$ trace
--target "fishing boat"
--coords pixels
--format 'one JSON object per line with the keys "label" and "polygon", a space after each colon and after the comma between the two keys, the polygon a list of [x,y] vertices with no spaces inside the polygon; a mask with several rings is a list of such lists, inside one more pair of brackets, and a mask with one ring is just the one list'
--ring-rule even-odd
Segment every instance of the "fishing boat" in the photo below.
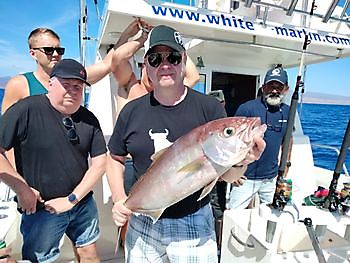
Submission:
{"label": "fishing boat", "polygon": [[[350,2],[347,0],[341,5],[339,0],[316,1],[317,9],[313,8],[313,0],[208,0],[168,1],[134,0],[130,2],[122,0],[106,0],[99,31],[96,58],[96,62],[104,57],[109,46],[116,42],[124,28],[136,17],[140,17],[152,25],[165,24],[175,28],[183,35],[188,54],[196,64],[200,75],[200,80],[194,89],[204,93],[219,89],[224,91],[227,114],[232,116],[239,105],[255,97],[267,70],[275,65],[281,64],[285,69],[299,67],[299,76],[303,82],[303,73],[307,65],[350,57],[350,30],[346,12]],[[295,112],[293,127],[293,144],[291,160],[292,165],[287,175],[292,181],[292,202],[277,210],[268,206],[256,204],[252,209],[225,211],[221,247],[221,262],[225,263],[234,260],[241,262],[350,262],[350,214],[335,212],[313,206],[302,206],[304,198],[314,193],[318,186],[328,189],[336,172],[315,166],[310,141],[303,131],[298,112]],[[119,249],[117,254],[114,253],[117,242],[117,230],[111,219],[111,203],[110,192],[106,179],[104,179],[94,188],[101,219],[101,237],[97,244],[102,261],[112,261],[123,262],[123,250]],[[107,76],[93,86],[89,92],[88,106],[99,119],[107,141],[112,133],[116,115],[116,93],[118,85],[112,76]],[[1,222],[0,238],[4,236],[8,244],[12,244],[16,257],[20,252],[21,237],[18,231],[19,217],[13,202],[7,201],[1,204],[0,214],[8,215]],[[70,242],[65,239],[62,242],[60,262],[71,262],[74,258]],[[343,172],[338,175],[335,187],[339,192],[343,187],[343,183],[350,182],[345,164],[341,164]],[[131,60],[136,74],[140,73],[139,63],[143,61],[142,48]],[[85,35],[84,23],[81,23],[81,46],[84,53],[84,44],[88,39]],[[290,79],[290,92],[286,99],[287,103],[292,100],[294,82]],[[11,199],[11,193],[2,185],[3,199]],[[82,10],[82,18],[87,14]]]}

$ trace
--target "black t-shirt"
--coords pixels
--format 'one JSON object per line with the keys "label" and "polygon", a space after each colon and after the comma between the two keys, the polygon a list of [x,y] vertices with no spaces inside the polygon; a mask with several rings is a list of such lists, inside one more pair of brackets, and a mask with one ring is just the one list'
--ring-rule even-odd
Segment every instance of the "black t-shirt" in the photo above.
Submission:
{"label": "black t-shirt", "polygon": [[24,178],[29,185],[39,191],[44,200],[65,196],[71,193],[74,188],[79,184],[88,168],[88,156],[94,157],[106,153],[106,147],[103,135],[97,118],[89,111],[85,107],[80,107],[77,112],[71,115],[80,143],[74,144],[70,141],[65,127],[62,121],[63,115],[52,107],[46,95],[29,96],[15,104],[6,111],[0,122],[0,146],[7,150],[13,147],[15,152],[15,157],[17,170]]}
{"label": "black t-shirt", "polygon": [[[215,119],[226,117],[226,113],[223,106],[213,97],[205,95],[188,88],[188,92],[184,100],[175,106],[165,106],[160,104],[154,97],[153,92],[126,104],[119,116],[112,135],[108,145],[111,153],[115,155],[124,156],[130,153],[134,162],[135,175],[138,179],[144,174],[152,162],[150,158],[154,153],[161,149],[168,147],[177,139],[197,127]],[[201,190],[174,205],[166,209],[161,217],[178,218],[187,215],[196,211],[201,207],[209,202],[208,196],[199,202],[197,200],[201,192]]]}

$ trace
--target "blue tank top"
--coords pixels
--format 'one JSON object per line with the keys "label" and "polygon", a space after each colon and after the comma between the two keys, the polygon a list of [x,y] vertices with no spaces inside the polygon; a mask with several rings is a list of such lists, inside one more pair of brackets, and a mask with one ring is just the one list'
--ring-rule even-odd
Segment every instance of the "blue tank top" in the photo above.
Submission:
{"label": "blue tank top", "polygon": [[47,90],[39,81],[34,75],[33,72],[28,72],[23,74],[27,80],[28,83],[30,96],[35,95],[45,94],[48,92]]}

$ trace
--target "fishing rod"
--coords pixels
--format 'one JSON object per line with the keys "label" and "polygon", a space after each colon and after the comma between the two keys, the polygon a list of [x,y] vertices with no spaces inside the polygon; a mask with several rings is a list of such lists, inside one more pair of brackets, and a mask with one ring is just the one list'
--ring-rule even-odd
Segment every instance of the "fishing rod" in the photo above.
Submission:
{"label": "fishing rod", "polygon": [[[350,119],[349,119],[346,131],[343,140],[341,147],[340,154],[339,154],[331,183],[329,187],[329,191],[328,195],[325,200],[323,207],[323,208],[327,209],[332,212],[338,210],[339,205],[350,206],[345,202],[342,203],[342,201],[345,201],[340,199],[337,194],[336,191],[337,186],[339,177],[342,171],[342,168],[346,158],[348,149],[350,146]],[[347,207],[343,207],[343,210],[348,210]],[[348,199],[346,195],[345,197],[343,198]]]}
{"label": "fishing rod", "polygon": [[[276,209],[283,210],[286,205],[290,199],[290,191],[286,191],[286,187],[287,183],[285,179],[285,172],[289,150],[294,124],[297,106],[299,98],[299,89],[303,86],[302,77],[302,71],[304,64],[304,59],[306,52],[307,47],[311,42],[307,33],[306,32],[303,45],[298,74],[296,82],[296,86],[291,99],[290,108],[288,116],[287,127],[282,146],[282,151],[280,163],[277,177],[276,182],[276,188],[272,204],[270,204],[271,207]],[[308,28],[310,28],[311,22],[311,18],[313,14],[315,7],[315,0],[313,0],[311,6],[309,22]]]}

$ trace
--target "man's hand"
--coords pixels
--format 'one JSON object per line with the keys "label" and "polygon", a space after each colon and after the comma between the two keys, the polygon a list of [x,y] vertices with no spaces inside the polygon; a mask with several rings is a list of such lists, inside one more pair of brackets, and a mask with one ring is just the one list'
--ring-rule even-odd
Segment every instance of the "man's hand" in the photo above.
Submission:
{"label": "man's hand", "polygon": [[253,139],[254,145],[247,155],[243,161],[237,164],[238,166],[243,165],[247,165],[259,159],[264,151],[266,146],[266,142],[264,140],[261,135],[255,135]]}
{"label": "man's hand", "polygon": [[42,202],[42,199],[39,192],[35,189],[23,184],[23,187],[21,187],[18,192],[17,190],[18,207],[20,210],[27,214],[32,214],[36,212],[36,205],[38,200]]}
{"label": "man's hand", "polygon": [[0,263],[15,263],[16,261],[10,256],[11,250],[11,248],[8,247],[0,249]]}
{"label": "man's hand", "polygon": [[114,203],[112,210],[112,217],[116,226],[120,227],[122,226],[126,223],[132,212],[131,210],[127,208],[124,204],[125,200],[121,200],[119,201]]}
{"label": "man's hand", "polygon": [[244,160],[232,167],[232,168],[222,175],[220,179],[233,184],[233,185],[238,186],[243,185],[243,184],[247,178],[244,176],[244,172],[245,172],[248,164],[253,162],[259,159],[264,150],[266,146],[266,144],[261,135],[256,135],[253,139],[254,145],[250,151],[249,151]]}

